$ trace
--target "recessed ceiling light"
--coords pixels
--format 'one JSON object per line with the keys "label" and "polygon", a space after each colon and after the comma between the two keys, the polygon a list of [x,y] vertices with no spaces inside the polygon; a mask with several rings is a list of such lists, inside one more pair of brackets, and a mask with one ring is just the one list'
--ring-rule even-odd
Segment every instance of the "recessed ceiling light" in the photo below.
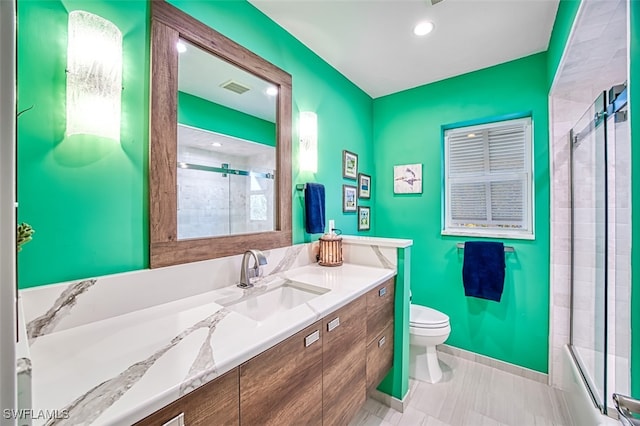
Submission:
{"label": "recessed ceiling light", "polygon": [[470,133],[466,136],[470,138],[477,136],[473,133]]}
{"label": "recessed ceiling light", "polygon": [[414,28],[414,34],[418,36],[423,36],[429,33],[434,29],[434,25],[432,22],[428,21],[424,21],[417,24]]}
{"label": "recessed ceiling light", "polygon": [[278,89],[275,87],[271,86],[266,90],[266,94],[270,96],[276,96],[278,93]]}
{"label": "recessed ceiling light", "polygon": [[177,50],[179,53],[183,53],[186,52],[187,48],[187,47],[183,42],[179,41],[176,45]]}
{"label": "recessed ceiling light", "polygon": [[222,144],[218,142],[215,142],[211,144],[211,146],[216,147],[221,147],[222,145]]}

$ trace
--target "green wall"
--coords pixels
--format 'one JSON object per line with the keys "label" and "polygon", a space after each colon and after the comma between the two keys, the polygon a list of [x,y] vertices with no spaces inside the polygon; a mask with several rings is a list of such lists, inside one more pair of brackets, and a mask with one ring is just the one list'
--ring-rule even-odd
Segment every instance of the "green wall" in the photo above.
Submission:
{"label": "green wall", "polygon": [[[185,0],[170,0],[169,2],[291,74],[293,79],[293,184],[308,182],[324,183],[326,190],[326,207],[327,219],[336,219],[336,226],[346,234],[358,234],[356,213],[342,214],[342,184],[355,184],[355,180],[344,180],[341,175],[341,162],[342,150],[346,149],[359,154],[359,171],[372,175],[374,168],[372,150],[372,102],[370,97],[278,25],[244,0],[237,0],[217,2],[204,2]],[[314,174],[298,170],[297,122],[299,111],[314,111],[318,117],[318,172]],[[311,236],[304,232],[302,192],[292,191],[294,244],[317,239],[317,235]],[[372,215],[371,230],[360,234],[375,235],[376,217]],[[361,204],[375,206],[375,195],[370,199]],[[374,178],[372,185],[377,185]]]}
{"label": "green wall", "polygon": [[[71,279],[142,268],[148,264],[147,166],[148,132],[148,11],[145,2],[135,1],[104,2],[96,1],[43,1],[21,0],[17,3],[18,23],[18,111],[34,106],[18,118],[17,154],[18,168],[18,220],[31,224],[36,232],[32,241],[18,255],[18,281],[21,288]],[[118,26],[123,36],[123,76],[121,138],[120,144],[101,141],[91,137],[81,141],[64,140],[65,127],[67,18],[68,11],[82,9],[102,16]]]}
{"label": "green wall", "polygon": [[178,92],[178,123],[215,132],[271,146],[276,146],[276,132],[275,123],[223,106],[184,92]]}
{"label": "green wall", "polygon": [[[148,267],[148,191],[149,3],[142,1],[64,0],[18,0],[18,88],[19,110],[35,106],[18,119],[18,220],[30,223],[37,230],[33,240],[19,253],[19,288],[144,268]],[[356,183],[341,178],[341,157],[343,148],[359,154],[360,171],[370,174],[374,171],[372,149],[372,101],[370,97],[245,0],[205,2],[184,0],[170,2],[293,75],[293,183],[320,182],[326,186],[327,217],[336,220],[336,226],[349,234],[358,234],[355,214],[343,214],[341,207],[342,183]],[[92,138],[80,144],[62,140],[65,129],[65,80],[67,19],[68,11],[82,9],[109,19],[122,30],[124,51],[121,144],[104,144]],[[299,173],[297,163],[297,119],[299,111],[315,111],[318,116],[318,173]],[[313,238],[304,232],[302,194],[293,190],[293,243],[309,241]],[[366,234],[375,232],[376,217],[372,214],[372,229]],[[374,197],[364,205],[375,205]]]}
{"label": "green wall", "polygon": [[[542,372],[547,372],[549,316],[549,201],[547,75],[546,52],[402,92],[374,100],[374,156],[375,160],[377,235],[414,239],[411,284],[414,302],[433,307],[449,315],[452,329],[448,344]],[[531,113],[534,125],[535,241],[504,240],[506,244],[515,246],[515,254],[507,255],[505,289],[501,303],[465,297],[461,277],[463,255],[454,245],[471,238],[441,236],[442,136],[441,126],[458,122],[478,120],[518,113]],[[423,163],[423,194],[393,195],[392,165]]]}
{"label": "green wall", "polygon": [[[640,272],[640,251],[637,247],[640,247],[640,180],[636,175],[640,162],[640,149],[632,143],[632,245],[631,269],[632,273],[631,294],[631,392],[634,397],[640,399]],[[630,75],[629,82],[631,139],[640,141],[640,110],[633,107],[632,101],[640,98],[640,2],[631,0],[629,5],[630,27]]]}

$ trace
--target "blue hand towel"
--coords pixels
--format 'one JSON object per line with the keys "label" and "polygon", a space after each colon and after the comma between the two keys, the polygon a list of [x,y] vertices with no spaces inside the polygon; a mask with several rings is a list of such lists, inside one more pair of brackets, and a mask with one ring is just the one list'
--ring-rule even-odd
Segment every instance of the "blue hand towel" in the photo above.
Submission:
{"label": "blue hand towel", "polygon": [[463,282],[466,296],[476,297],[495,301],[499,302],[503,291],[505,274],[505,267],[504,244],[497,242],[466,242],[464,247],[463,276]]}
{"label": "blue hand towel", "polygon": [[305,189],[305,204],[306,226],[306,232],[311,234],[324,233],[325,225],[325,190],[324,185],[315,183],[307,183]]}

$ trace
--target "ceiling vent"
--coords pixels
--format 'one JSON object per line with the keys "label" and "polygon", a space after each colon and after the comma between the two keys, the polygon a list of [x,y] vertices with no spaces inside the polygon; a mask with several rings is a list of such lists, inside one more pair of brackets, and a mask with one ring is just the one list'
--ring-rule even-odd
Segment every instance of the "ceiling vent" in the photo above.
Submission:
{"label": "ceiling vent", "polygon": [[223,88],[231,91],[238,94],[242,94],[250,90],[250,87],[244,85],[240,83],[233,80],[229,80],[219,86]]}

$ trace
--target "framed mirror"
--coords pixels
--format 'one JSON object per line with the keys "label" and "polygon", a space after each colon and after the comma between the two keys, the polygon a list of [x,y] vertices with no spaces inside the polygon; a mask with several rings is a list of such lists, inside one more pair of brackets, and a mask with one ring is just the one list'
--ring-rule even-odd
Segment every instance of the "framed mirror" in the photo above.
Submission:
{"label": "framed mirror", "polygon": [[252,248],[264,250],[291,245],[291,76],[282,70],[164,1],[152,1],[150,148],[150,264],[152,268],[239,254]]}

